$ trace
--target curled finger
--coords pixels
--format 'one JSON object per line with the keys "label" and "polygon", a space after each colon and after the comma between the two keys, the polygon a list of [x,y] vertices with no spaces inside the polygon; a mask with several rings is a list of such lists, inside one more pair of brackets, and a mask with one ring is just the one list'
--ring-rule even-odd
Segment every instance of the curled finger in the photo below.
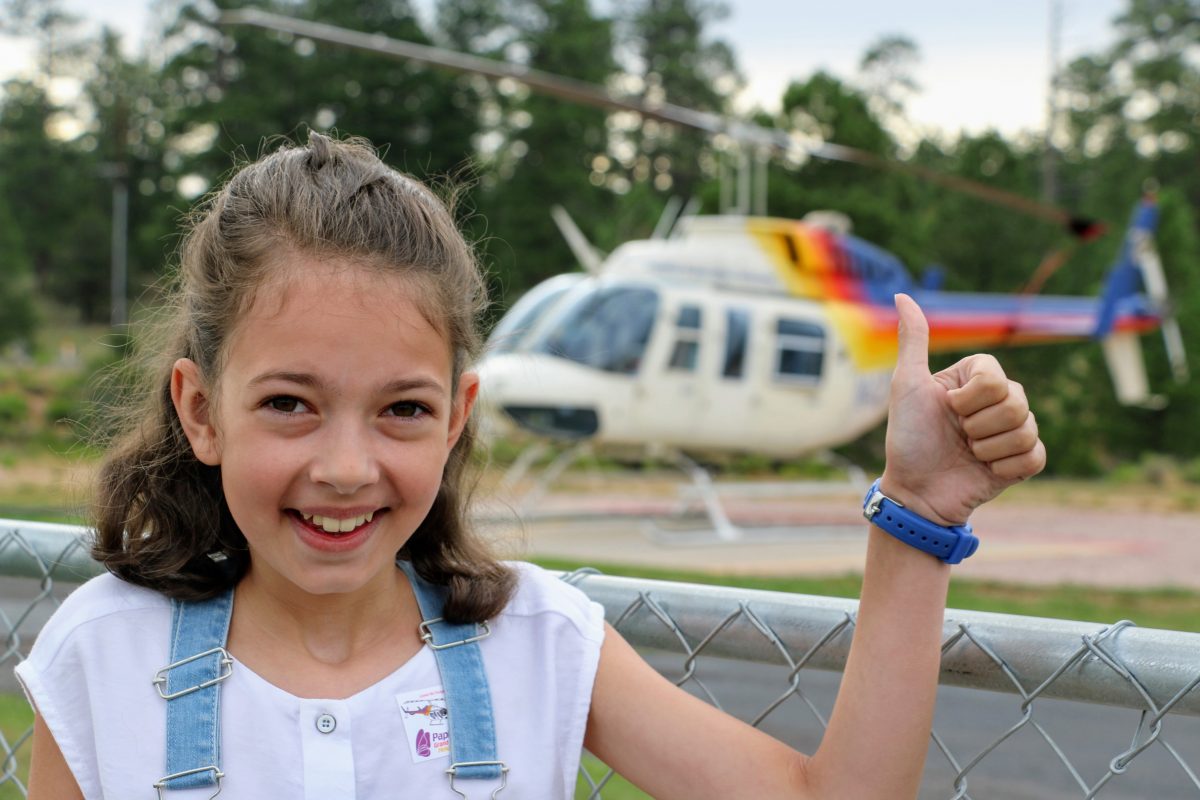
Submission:
{"label": "curled finger", "polygon": [[998,362],[992,355],[980,354],[969,357],[940,375],[954,374],[959,383],[957,388],[950,388],[946,395],[951,408],[961,417],[968,417],[980,411],[1003,401],[1007,396],[1010,384]]}
{"label": "curled finger", "polygon": [[989,464],[1031,451],[1039,444],[1038,428],[1033,413],[1027,413],[1024,421],[1016,428],[981,439],[972,439],[970,443],[971,452],[978,460]]}
{"label": "curled finger", "polygon": [[989,467],[995,476],[1006,481],[1014,482],[1024,480],[1037,474],[1044,469],[1046,462],[1046,451],[1043,443],[1038,439],[1034,447],[1030,450],[991,462]]}
{"label": "curled finger", "polygon": [[1001,401],[986,407],[962,419],[962,427],[965,434],[973,440],[981,440],[1008,431],[1016,429],[1023,425],[1030,414],[1028,402],[1022,384],[1009,380],[1006,395]]}

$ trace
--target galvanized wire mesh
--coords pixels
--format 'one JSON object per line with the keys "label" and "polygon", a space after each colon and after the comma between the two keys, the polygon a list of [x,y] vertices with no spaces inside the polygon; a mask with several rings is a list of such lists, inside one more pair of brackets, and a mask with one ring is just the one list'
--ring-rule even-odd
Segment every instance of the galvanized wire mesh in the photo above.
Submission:
{"label": "galvanized wire mesh", "polygon": [[[1200,760],[1200,635],[1138,628],[1126,620],[1108,625],[948,610],[942,660],[942,689],[922,798],[1017,800],[1069,798],[1200,798],[1200,779],[1192,765]],[[855,601],[612,577],[585,570],[563,576],[605,607],[607,619],[681,687],[806,751],[815,748],[824,727],[853,633]],[[25,656],[37,630],[70,587],[98,571],[81,541],[84,531],[78,527],[0,520],[0,629],[7,634],[2,658],[6,690],[16,690],[7,669]],[[28,749],[29,730],[0,731],[0,797],[26,795],[19,755]],[[584,771],[585,797],[601,800],[611,776]]]}

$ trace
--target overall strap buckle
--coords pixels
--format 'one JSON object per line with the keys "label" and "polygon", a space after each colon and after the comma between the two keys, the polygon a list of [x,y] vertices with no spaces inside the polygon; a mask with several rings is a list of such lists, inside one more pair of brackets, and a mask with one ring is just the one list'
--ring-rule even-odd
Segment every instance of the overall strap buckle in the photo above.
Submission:
{"label": "overall strap buckle", "polygon": [[463,645],[467,645],[484,639],[491,635],[490,625],[486,620],[478,624],[482,631],[473,636],[456,641],[439,644],[434,644],[434,637],[431,625],[445,621],[440,617],[432,619],[422,620],[418,627],[421,640],[433,650],[437,651]]}
{"label": "overall strap buckle", "polygon": [[153,784],[157,792],[158,800],[163,800],[163,788],[169,788],[168,783],[173,780],[212,771],[216,786],[216,790],[213,795],[209,796],[208,800],[212,800],[220,794],[222,789],[221,783],[225,774],[215,765],[211,765],[178,772],[165,776]]}
{"label": "overall strap buckle", "polygon": [[[213,686],[229,678],[232,674],[233,659],[224,647],[215,647],[198,654],[176,661],[159,670],[152,682],[162,699],[171,700]],[[219,673],[216,677],[203,681],[196,685],[172,692],[166,692],[169,671],[213,655],[219,655]],[[205,769],[215,769],[215,767],[206,767]]]}
{"label": "overall strap buckle", "polygon": [[491,800],[495,800],[498,794],[506,788],[509,769],[503,761],[475,761],[473,762],[461,762],[453,764],[445,770],[450,779],[450,789],[465,800],[469,800],[468,796],[456,787],[455,781],[459,768],[476,768],[480,767],[491,768],[499,768],[501,784],[490,795]]}

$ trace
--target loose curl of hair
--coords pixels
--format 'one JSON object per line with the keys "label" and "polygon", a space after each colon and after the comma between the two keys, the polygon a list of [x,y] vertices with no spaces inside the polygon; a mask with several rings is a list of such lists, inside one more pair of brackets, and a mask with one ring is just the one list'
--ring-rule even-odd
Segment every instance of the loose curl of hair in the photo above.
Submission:
{"label": "loose curl of hair", "polygon": [[[231,332],[286,253],[299,252],[401,276],[434,327],[443,333],[451,348],[454,380],[482,348],[477,321],[486,304],[486,289],[476,258],[445,204],[427,187],[385,165],[368,142],[356,138],[337,140],[311,132],[307,146],[286,145],[244,167],[196,208],[185,226],[176,278],[158,352],[144,372],[150,385],[137,389],[141,401],[130,409],[124,431],[114,441],[100,470],[95,504],[96,532],[92,555],[120,578],[180,599],[204,599],[234,586],[250,567],[247,545],[225,502],[219,467],[205,465],[195,457],[172,403],[170,384],[173,363],[180,358],[193,359],[208,386],[217,385]],[[397,556],[411,561],[421,577],[449,589],[444,615],[454,622],[482,621],[501,611],[514,586],[514,575],[471,530],[466,516],[475,433],[470,420],[449,456],[435,504]]]}

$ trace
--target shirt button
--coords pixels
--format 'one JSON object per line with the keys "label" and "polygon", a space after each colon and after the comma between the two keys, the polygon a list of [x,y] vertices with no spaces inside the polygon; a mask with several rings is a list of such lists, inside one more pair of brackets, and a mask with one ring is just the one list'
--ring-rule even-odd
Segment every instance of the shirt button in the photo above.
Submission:
{"label": "shirt button", "polygon": [[336,727],[336,719],[331,715],[326,713],[318,716],[315,722],[317,730],[324,734],[332,733]]}

